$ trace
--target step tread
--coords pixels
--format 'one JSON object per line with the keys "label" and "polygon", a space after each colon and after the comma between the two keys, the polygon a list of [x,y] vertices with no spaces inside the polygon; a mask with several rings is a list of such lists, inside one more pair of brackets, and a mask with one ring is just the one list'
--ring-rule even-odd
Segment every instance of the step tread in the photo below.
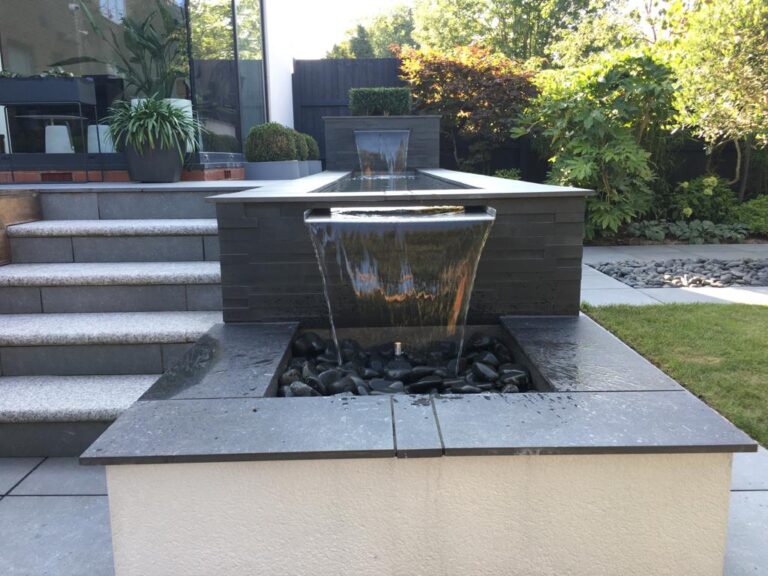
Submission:
{"label": "step tread", "polygon": [[214,324],[222,322],[222,312],[183,312],[82,313],[58,314],[13,314],[0,316],[0,346],[43,346],[109,344],[154,344],[194,342]]}
{"label": "step tread", "polygon": [[188,235],[217,235],[217,219],[138,219],[136,220],[44,220],[7,226],[7,235],[14,238],[45,237],[94,236],[165,236]]}
{"label": "step tread", "polygon": [[52,263],[30,264],[12,264],[0,267],[0,287],[69,286],[161,285],[180,284],[219,284],[221,277],[219,261],[194,261],[192,262],[139,262],[117,263]]}
{"label": "step tread", "polygon": [[136,401],[157,379],[160,375],[118,375],[114,376],[34,376],[0,377],[0,423],[111,421]]}

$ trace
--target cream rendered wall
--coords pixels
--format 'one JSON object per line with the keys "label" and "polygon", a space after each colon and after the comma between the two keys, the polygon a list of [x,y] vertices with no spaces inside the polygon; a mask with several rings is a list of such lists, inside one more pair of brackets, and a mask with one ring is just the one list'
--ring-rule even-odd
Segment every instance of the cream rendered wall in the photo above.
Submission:
{"label": "cream rendered wall", "polygon": [[293,127],[293,109],[292,84],[294,36],[293,23],[298,15],[296,3],[284,0],[264,0],[264,26],[267,74],[267,92],[269,111],[269,120]]}
{"label": "cream rendered wall", "polygon": [[117,576],[192,575],[263,576],[581,576],[722,576],[730,481],[731,454],[659,455],[493,456],[408,459],[367,459],[109,466],[107,472]]}

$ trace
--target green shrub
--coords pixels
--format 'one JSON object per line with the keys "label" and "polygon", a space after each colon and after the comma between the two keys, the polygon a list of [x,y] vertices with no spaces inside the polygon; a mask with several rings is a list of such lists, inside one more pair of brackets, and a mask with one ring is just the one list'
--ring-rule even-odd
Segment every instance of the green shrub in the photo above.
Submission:
{"label": "green shrub", "polygon": [[317,142],[314,137],[309,134],[302,134],[306,142],[308,150],[308,160],[320,160],[320,153],[319,146]]}
{"label": "green shrub", "polygon": [[768,195],[764,195],[744,203],[735,208],[732,215],[732,221],[741,224],[746,225],[752,233],[764,235],[768,235]]}
{"label": "green shrub", "polygon": [[409,88],[403,87],[378,87],[374,88],[353,88],[349,90],[349,107],[352,115],[359,116],[387,116],[408,115],[411,110],[411,92]]}
{"label": "green shrub", "polygon": [[517,168],[509,168],[505,169],[498,170],[492,175],[495,177],[509,179],[513,180],[517,180],[521,179],[521,170]]}
{"label": "green shrub", "polygon": [[296,156],[297,160],[302,161],[308,160],[309,152],[308,145],[305,138],[303,134],[295,130],[292,130],[292,134],[294,138],[297,152]]}
{"label": "green shrub", "polygon": [[679,221],[673,222],[650,220],[631,223],[627,226],[626,230],[629,235],[654,241],[662,241],[668,236],[679,240],[686,241],[690,244],[717,243],[722,241],[735,242],[741,242],[748,236],[748,228],[742,224],[718,224],[705,220]]}
{"label": "green shrub", "polygon": [[293,134],[293,130],[275,122],[271,122],[252,127],[247,137],[245,151],[246,159],[250,162],[283,161],[297,159],[296,139]]}
{"label": "green shrub", "polygon": [[672,197],[672,203],[670,215],[673,219],[686,220],[693,218],[699,220],[706,220],[718,223],[729,221],[731,213],[737,202],[736,195],[725,180],[713,175],[709,175],[696,178],[690,181],[685,181],[678,184]]}

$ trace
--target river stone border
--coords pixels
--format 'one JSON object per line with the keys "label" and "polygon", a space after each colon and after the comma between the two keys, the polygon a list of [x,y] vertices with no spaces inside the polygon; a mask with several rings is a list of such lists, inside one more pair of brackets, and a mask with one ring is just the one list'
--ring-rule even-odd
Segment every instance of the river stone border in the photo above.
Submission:
{"label": "river stone border", "polygon": [[602,262],[589,265],[601,272],[634,288],[718,287],[739,286],[768,286],[768,259],[754,259],[750,258],[729,260],[698,258],[696,259],[674,259],[647,261],[630,260],[614,262]]}

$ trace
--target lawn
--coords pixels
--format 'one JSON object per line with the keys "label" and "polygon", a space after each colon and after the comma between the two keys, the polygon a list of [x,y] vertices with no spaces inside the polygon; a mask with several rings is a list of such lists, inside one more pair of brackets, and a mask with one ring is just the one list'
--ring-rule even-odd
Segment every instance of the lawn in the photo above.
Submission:
{"label": "lawn", "polygon": [[619,337],[763,445],[768,445],[768,307],[740,305],[704,304],[675,304],[654,306],[615,306],[597,307],[585,306],[586,313]]}

